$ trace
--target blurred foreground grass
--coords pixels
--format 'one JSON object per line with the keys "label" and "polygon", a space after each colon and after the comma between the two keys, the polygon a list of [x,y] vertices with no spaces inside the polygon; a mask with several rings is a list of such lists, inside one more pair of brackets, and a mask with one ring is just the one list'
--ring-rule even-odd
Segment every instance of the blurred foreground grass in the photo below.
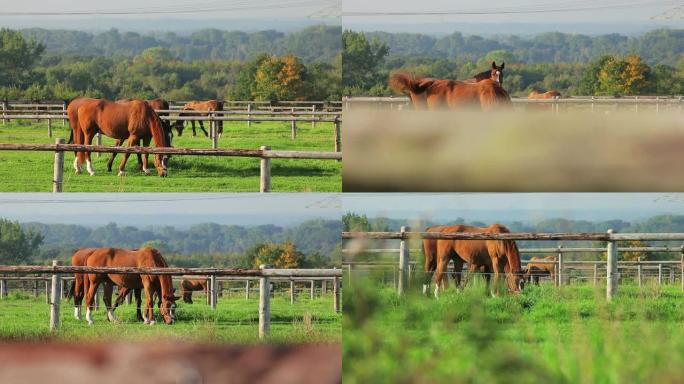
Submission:
{"label": "blurred foreground grass", "polygon": [[509,295],[493,298],[487,295],[482,285],[474,285],[461,292],[451,289],[438,299],[423,297],[416,287],[405,297],[399,299],[393,289],[376,285],[375,280],[358,278],[345,288],[344,303],[343,375],[346,383],[646,383],[678,383],[684,378],[684,294],[675,286],[659,288],[655,286],[647,287],[621,286],[618,299],[610,303],[606,302],[604,290],[585,285],[572,286],[559,289],[549,285],[527,287],[521,295]]}

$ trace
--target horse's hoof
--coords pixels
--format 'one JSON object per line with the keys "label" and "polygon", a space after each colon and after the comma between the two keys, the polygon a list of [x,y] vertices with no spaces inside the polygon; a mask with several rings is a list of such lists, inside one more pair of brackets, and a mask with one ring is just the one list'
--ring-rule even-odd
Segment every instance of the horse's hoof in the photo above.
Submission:
{"label": "horse's hoof", "polygon": [[156,322],[153,320],[154,321],[150,321],[149,324],[150,326],[155,325]]}
{"label": "horse's hoof", "polygon": [[88,321],[88,325],[91,326],[93,326],[94,322],[93,324],[93,321]]}
{"label": "horse's hoof", "polygon": [[95,172],[93,172],[89,171],[89,175],[92,176],[96,175],[95,174]]}
{"label": "horse's hoof", "polygon": [[150,176],[151,174],[152,173],[148,170],[143,170],[143,171],[146,176]]}
{"label": "horse's hoof", "polygon": [[125,171],[121,171],[121,169],[118,173],[118,176],[125,176]]}

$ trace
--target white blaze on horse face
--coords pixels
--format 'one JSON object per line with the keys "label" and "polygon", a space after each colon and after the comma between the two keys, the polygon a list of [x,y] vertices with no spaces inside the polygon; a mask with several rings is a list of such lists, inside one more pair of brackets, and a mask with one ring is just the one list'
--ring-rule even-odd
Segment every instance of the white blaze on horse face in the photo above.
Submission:
{"label": "white blaze on horse face", "polygon": [[496,82],[499,83],[500,83],[500,72],[498,69],[496,72]]}
{"label": "white blaze on horse face", "polygon": [[88,160],[86,161],[87,165],[87,170],[91,177],[92,176],[95,174],[95,173],[93,169],[92,164],[90,160]]}

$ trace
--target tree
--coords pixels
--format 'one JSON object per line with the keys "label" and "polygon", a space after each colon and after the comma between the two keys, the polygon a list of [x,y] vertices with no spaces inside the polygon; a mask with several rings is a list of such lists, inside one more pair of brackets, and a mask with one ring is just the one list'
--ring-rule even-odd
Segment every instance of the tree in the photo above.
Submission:
{"label": "tree", "polygon": [[600,94],[607,95],[638,95],[648,84],[647,80],[650,71],[650,67],[641,61],[640,57],[636,55],[631,55],[621,59],[616,57],[612,57],[605,61],[598,74],[598,90]]}
{"label": "tree", "polygon": [[366,232],[370,231],[370,224],[366,215],[362,216],[351,212],[347,212],[342,218],[343,226],[343,231],[347,232],[350,231]]}
{"label": "tree", "polygon": [[[342,33],[342,62],[344,70],[342,74],[342,86],[345,93],[350,93],[354,89],[365,89],[370,88],[378,83],[380,77],[379,72],[381,66],[389,52],[389,47],[385,44],[376,39],[371,42],[368,41],[364,33],[347,30]],[[384,82],[385,79],[380,79]]]}
{"label": "tree", "polygon": [[21,264],[29,262],[36,255],[43,240],[43,235],[30,228],[24,230],[18,222],[13,222],[6,219],[0,219],[0,264]]}
{"label": "tree", "polygon": [[20,86],[29,81],[32,76],[33,68],[40,58],[45,49],[44,45],[37,42],[33,39],[26,41],[20,32],[14,31],[3,27],[0,31],[0,86]]}
{"label": "tree", "polygon": [[269,55],[263,54],[246,63],[240,70],[236,78],[235,85],[230,90],[229,95],[232,99],[239,100],[253,100],[253,85],[254,87],[256,73],[262,62],[268,58]]}
{"label": "tree", "polygon": [[264,265],[275,268],[299,268],[304,260],[304,254],[296,249],[296,246],[290,242],[286,242],[279,244],[269,242],[257,245],[249,249],[246,253],[246,258],[250,261],[250,265],[255,268]]}
{"label": "tree", "polygon": [[298,58],[292,55],[288,55],[281,57],[271,56],[263,60],[258,67],[255,74],[254,87],[252,94],[256,100],[278,101],[279,100],[295,100],[301,97],[305,88],[307,73],[306,67],[300,62]]}

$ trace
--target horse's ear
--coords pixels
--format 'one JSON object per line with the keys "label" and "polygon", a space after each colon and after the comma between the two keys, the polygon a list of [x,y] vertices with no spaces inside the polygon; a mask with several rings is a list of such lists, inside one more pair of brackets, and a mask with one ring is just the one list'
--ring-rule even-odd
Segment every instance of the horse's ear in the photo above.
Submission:
{"label": "horse's ear", "polygon": [[505,65],[505,62],[502,62],[501,66],[501,70],[503,70]]}
{"label": "horse's ear", "polygon": [[497,69],[496,64],[496,62],[494,61],[492,61],[492,69]]}

